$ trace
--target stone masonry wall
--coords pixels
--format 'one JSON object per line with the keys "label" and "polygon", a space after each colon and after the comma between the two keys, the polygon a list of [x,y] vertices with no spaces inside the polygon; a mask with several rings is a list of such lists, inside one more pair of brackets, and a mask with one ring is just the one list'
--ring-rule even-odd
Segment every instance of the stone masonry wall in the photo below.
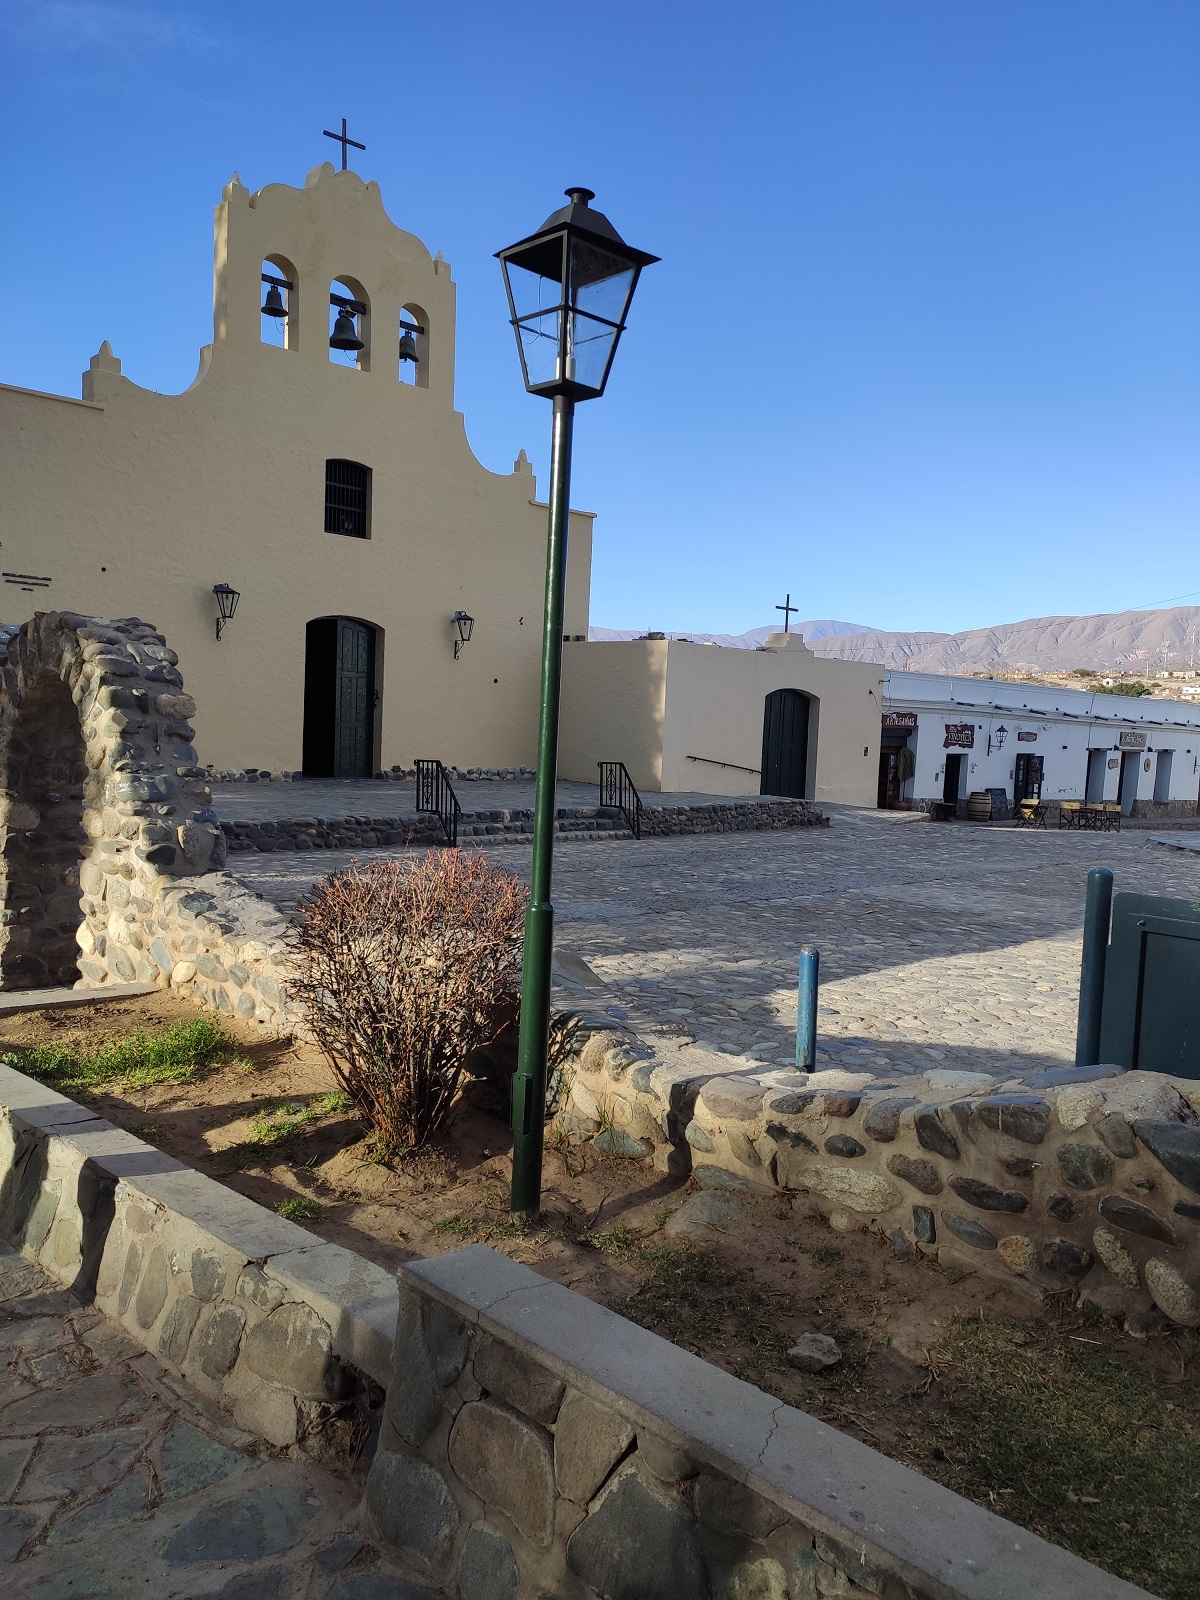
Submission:
{"label": "stone masonry wall", "polygon": [[810,802],[801,800],[735,801],[727,803],[686,806],[669,806],[643,805],[641,830],[643,838],[677,835],[829,826],[829,818]]}
{"label": "stone masonry wall", "polygon": [[1144,1593],[1037,1538],[522,1265],[479,1246],[402,1268],[392,1380],[365,1496],[374,1531],[415,1573],[460,1600],[968,1600],[1131,1600]]}
{"label": "stone masonry wall", "polygon": [[278,1446],[296,1446],[316,1456],[361,1444],[371,1433],[389,1374],[397,1294],[390,1273],[276,1216],[12,1069],[0,1066],[0,1235],[118,1323],[181,1380],[231,1413],[239,1425]]}
{"label": "stone masonry wall", "polygon": [[902,1256],[921,1251],[977,1272],[1026,1282],[1030,1294],[1070,1288],[1135,1331],[1158,1312],[1181,1326],[1200,1327],[1200,1083],[1109,1066],[1054,1069],[1029,1082],[954,1070],[877,1078],[867,1072],[766,1070],[714,1056],[711,1075],[661,1064],[640,1041],[608,1030],[583,1038],[569,1096],[557,1122],[569,1139],[592,1142],[606,1154],[645,1159],[674,1176],[691,1175],[700,1186],[788,1192],[827,1217],[837,1230],[878,1230]]}

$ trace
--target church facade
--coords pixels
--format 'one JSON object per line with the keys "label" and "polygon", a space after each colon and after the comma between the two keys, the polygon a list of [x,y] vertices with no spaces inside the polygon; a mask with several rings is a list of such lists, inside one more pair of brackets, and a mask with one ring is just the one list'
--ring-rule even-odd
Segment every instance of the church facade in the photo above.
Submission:
{"label": "church facade", "polygon": [[[234,176],[215,216],[214,338],[189,389],[163,396],[132,383],[106,344],[84,375],[82,400],[0,387],[0,622],[22,622],[36,610],[142,617],[164,630],[198,706],[199,758],[216,766],[360,775],[429,754],[462,766],[526,766],[534,761],[546,522],[523,452],[511,474],[492,474],[474,457],[454,402],[455,289],[449,266],[388,219],[378,186],[326,163],[300,189],[276,184],[250,194]],[[565,626],[570,635],[587,636],[592,518],[572,515]],[[345,319],[362,350],[330,349],[340,310],[330,295],[365,308]],[[240,595],[234,615],[215,636],[221,583]],[[455,612],[472,617],[471,641],[463,647]],[[261,314],[274,287],[286,316]],[[406,336],[416,361],[398,359],[402,339]]]}
{"label": "church facade", "polygon": [[[535,758],[547,514],[523,451],[509,474],[491,473],[472,454],[455,401],[455,289],[448,264],[388,218],[378,185],[325,163],[299,188],[274,183],[252,194],[234,176],[215,211],[214,335],[186,392],[162,396],[130,381],[106,341],[83,377],[82,399],[0,386],[0,622],[21,623],[37,611],[146,619],[165,633],[196,703],[198,760],[220,770],[254,768],[318,776],[365,776],[431,756],[458,768],[528,768]],[[878,668],[816,659],[794,635],[753,653],[658,640],[588,643],[592,514],[570,513],[560,776],[594,782],[598,760],[622,760],[645,790],[785,794],[872,805],[880,727]]]}

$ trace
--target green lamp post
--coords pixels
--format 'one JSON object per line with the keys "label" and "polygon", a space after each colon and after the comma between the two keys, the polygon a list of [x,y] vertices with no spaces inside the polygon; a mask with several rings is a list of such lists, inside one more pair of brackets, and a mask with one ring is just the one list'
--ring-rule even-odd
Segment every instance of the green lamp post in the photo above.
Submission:
{"label": "green lamp post", "polygon": [[640,271],[660,258],[627,246],[605,216],[589,207],[594,194],[584,187],[566,190],[569,204],[551,215],[537,233],[499,253],[527,391],[553,399],[551,474],[531,886],[526,918],[518,1058],[512,1093],[514,1145],[511,1208],[514,1214],[533,1217],[540,1209],[553,939],[552,872],[564,593],[566,569],[573,418],[576,401],[598,398],[603,392]]}

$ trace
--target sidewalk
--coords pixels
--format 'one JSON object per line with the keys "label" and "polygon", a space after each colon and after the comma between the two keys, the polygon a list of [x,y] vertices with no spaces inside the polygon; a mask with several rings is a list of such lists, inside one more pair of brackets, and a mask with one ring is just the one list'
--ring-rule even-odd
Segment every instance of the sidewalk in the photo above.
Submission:
{"label": "sidewalk", "polygon": [[204,1595],[233,1600],[434,1600],[434,1592],[405,1582],[359,1531],[361,1482],[311,1464],[279,1457],[182,1388],[115,1326],[81,1304],[7,1246],[0,1245],[0,1590],[8,1600],[122,1600],[136,1595],[161,1600]]}

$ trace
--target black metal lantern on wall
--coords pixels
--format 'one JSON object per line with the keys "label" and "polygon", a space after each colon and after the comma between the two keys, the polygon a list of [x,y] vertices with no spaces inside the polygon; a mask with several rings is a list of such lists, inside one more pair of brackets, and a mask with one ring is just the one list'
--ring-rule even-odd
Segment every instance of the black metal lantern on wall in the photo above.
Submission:
{"label": "black metal lantern on wall", "polygon": [[453,615],[451,620],[457,631],[457,637],[454,643],[454,656],[457,661],[463,647],[471,641],[474,619],[471,615],[459,609]]}
{"label": "black metal lantern on wall", "polygon": [[215,625],[215,632],[217,641],[221,640],[225,625],[235,614],[241,594],[228,584],[223,582],[214,585],[212,592],[218,603],[218,615]]}
{"label": "black metal lantern on wall", "polygon": [[551,215],[537,233],[499,253],[526,387],[533,394],[582,400],[602,395],[641,269],[661,259],[625,244],[605,215],[590,208],[594,192],[578,187],[566,191],[570,204]]}

